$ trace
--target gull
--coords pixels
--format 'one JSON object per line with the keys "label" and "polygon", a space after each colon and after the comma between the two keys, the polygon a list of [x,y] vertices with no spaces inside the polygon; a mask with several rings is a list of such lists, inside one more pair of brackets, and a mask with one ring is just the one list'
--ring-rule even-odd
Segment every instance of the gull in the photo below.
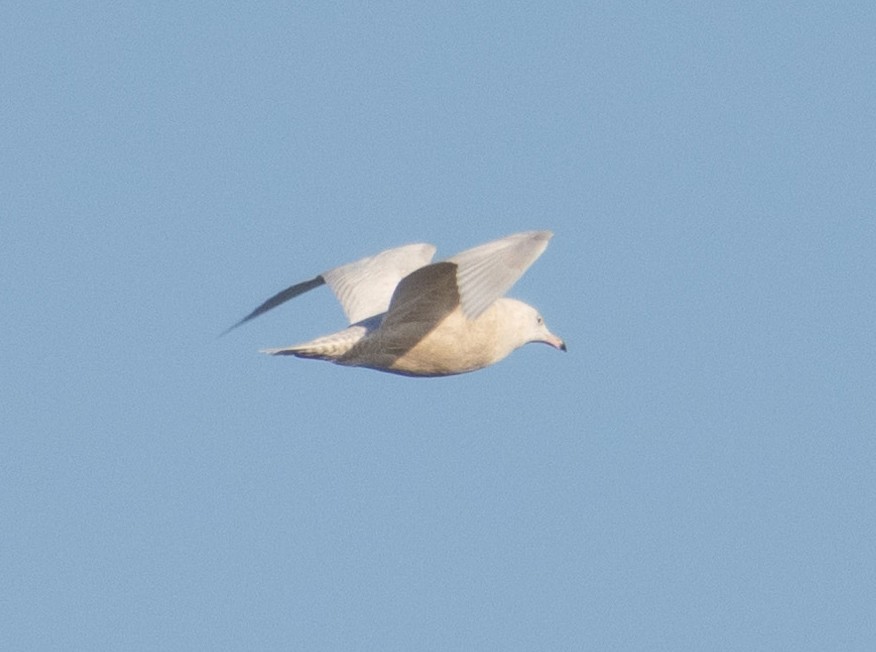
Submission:
{"label": "gull", "polygon": [[226,331],[226,333],[287,301],[326,283],[337,297],[350,324],[346,329],[296,345],[262,350],[263,353],[329,361],[341,365],[368,368],[401,375],[429,377],[459,374],[478,370],[498,362],[526,343],[541,342],[566,352],[565,342],[549,331],[539,311],[524,302],[503,296],[543,252],[553,234],[549,231],[520,232],[462,252],[441,262],[431,263],[436,247],[422,243],[400,246],[330,270],[275,294]]}

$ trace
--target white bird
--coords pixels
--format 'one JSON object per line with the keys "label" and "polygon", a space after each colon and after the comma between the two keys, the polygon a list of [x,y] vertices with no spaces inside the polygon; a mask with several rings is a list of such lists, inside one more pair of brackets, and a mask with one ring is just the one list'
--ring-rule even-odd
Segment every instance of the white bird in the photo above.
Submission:
{"label": "white bird", "polygon": [[327,283],[342,306],[351,326],[337,332],[298,345],[264,350],[268,354],[320,359],[348,366],[358,366],[409,376],[444,376],[474,371],[498,362],[526,343],[541,341],[565,352],[566,344],[548,330],[541,315],[531,305],[503,296],[545,249],[552,235],[550,231],[522,232],[469,249],[442,262],[431,263],[436,248],[429,244],[407,244],[330,270],[275,294],[225,333],[296,296]]}

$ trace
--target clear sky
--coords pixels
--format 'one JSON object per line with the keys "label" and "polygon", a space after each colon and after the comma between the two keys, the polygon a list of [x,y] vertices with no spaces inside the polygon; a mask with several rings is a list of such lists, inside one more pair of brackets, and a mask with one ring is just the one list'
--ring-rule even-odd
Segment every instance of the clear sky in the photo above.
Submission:
{"label": "clear sky", "polygon": [[[876,308],[876,12],[873,3],[590,3],[10,3],[4,5],[0,30],[0,283],[4,312],[0,341],[0,649],[38,650],[421,650],[876,650]],[[528,229],[552,229],[556,237],[510,294],[535,305],[570,348],[567,354],[533,343],[485,372],[443,379],[416,379],[256,353],[260,348],[291,344],[342,327],[343,313],[323,287],[218,339],[217,335],[271,294],[339,264],[407,242],[432,242],[442,257],[497,237]]]}

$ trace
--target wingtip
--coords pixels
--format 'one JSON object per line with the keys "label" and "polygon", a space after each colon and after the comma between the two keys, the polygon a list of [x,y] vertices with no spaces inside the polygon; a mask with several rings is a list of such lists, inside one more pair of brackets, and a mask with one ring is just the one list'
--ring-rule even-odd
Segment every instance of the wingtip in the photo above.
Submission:
{"label": "wingtip", "polygon": [[253,319],[260,314],[257,310],[248,315],[232,325],[220,333],[218,337],[222,337],[226,335],[230,332],[236,329],[249,321]]}
{"label": "wingtip", "polygon": [[244,319],[229,327],[220,333],[217,337],[217,339],[223,337],[229,333],[243,324],[248,319]]}
{"label": "wingtip", "polygon": [[553,231],[549,230],[541,230],[532,232],[533,236],[537,239],[547,241],[551,240],[554,235]]}
{"label": "wingtip", "polygon": [[264,302],[242,319],[225,330],[217,337],[221,337],[240,326],[289,300],[325,283],[325,280],[322,275],[317,275],[315,278],[289,287],[273,296]]}

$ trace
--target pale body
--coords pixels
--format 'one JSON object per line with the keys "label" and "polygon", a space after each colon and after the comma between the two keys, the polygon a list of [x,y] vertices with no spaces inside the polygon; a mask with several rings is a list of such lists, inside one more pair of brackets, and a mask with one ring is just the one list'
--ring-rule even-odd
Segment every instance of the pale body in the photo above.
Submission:
{"label": "pale body", "polygon": [[326,281],[338,297],[353,324],[343,330],[294,346],[264,350],[269,354],[328,360],[340,365],[365,367],[392,373],[415,376],[442,376],[476,371],[502,360],[517,348],[529,342],[543,342],[565,351],[565,343],[548,330],[537,310],[523,302],[501,296],[543,251],[551,234],[547,232],[526,232],[488,243],[462,253],[442,263],[429,264],[435,249],[430,245],[407,245],[329,271],[307,282],[293,286],[273,297],[239,323],[244,322]]}

